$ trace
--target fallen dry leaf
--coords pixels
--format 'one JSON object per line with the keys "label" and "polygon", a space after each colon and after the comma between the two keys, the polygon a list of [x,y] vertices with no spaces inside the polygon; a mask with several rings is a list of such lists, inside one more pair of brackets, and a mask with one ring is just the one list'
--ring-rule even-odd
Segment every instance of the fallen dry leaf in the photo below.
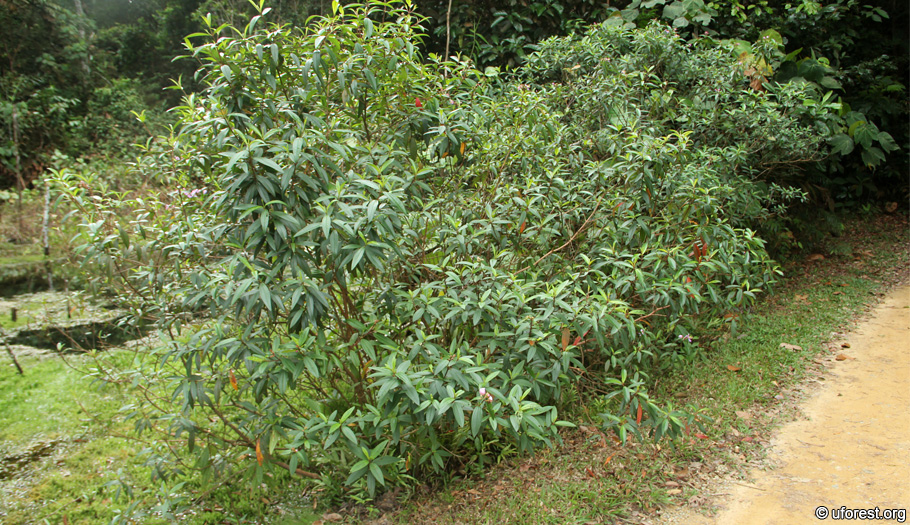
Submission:
{"label": "fallen dry leaf", "polygon": [[823,255],[819,254],[815,253],[817,254],[812,254],[808,256],[806,260],[809,262],[812,262],[824,260],[825,258]]}
{"label": "fallen dry leaf", "polygon": [[781,343],[779,347],[794,351],[799,351],[803,350],[801,346],[785,343]]}
{"label": "fallen dry leaf", "polygon": [[746,411],[737,410],[735,413],[738,417],[745,420],[749,420],[752,417],[750,413]]}
{"label": "fallen dry leaf", "polygon": [[841,348],[849,348],[851,347],[850,343],[849,343],[846,342],[841,344]]}
{"label": "fallen dry leaf", "polygon": [[335,513],[327,513],[322,516],[322,520],[328,522],[335,522],[342,521],[343,517],[339,514]]}
{"label": "fallen dry leaf", "polygon": [[663,484],[666,486],[672,488],[676,488],[680,487],[680,484],[674,481],[667,481]]}
{"label": "fallen dry leaf", "polygon": [[606,458],[603,464],[603,467],[606,467],[609,462],[611,461],[615,454],[616,453],[612,454]]}
{"label": "fallen dry leaf", "polygon": [[851,360],[855,359],[855,358],[847,356],[848,355],[842,354],[838,354],[835,359],[838,361]]}
{"label": "fallen dry leaf", "polygon": [[741,370],[741,368],[737,366],[733,365],[729,365],[728,364],[727,369],[734,372],[737,372]]}
{"label": "fallen dry leaf", "polygon": [[681,494],[683,490],[676,488],[675,489],[671,489],[667,491],[667,494],[670,495],[674,495]]}

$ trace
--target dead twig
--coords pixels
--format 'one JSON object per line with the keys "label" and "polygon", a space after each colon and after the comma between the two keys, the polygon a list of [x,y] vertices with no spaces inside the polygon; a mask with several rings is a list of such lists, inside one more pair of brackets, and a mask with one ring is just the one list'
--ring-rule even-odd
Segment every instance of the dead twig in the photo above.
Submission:
{"label": "dead twig", "polygon": [[594,208],[585,221],[574,233],[569,240],[562,245],[549,251],[531,265],[521,269],[518,273],[524,273],[532,267],[536,266],[541,263],[544,259],[553,254],[562,250],[571,244],[590,224],[598,210],[601,204],[601,199],[598,200]]}
{"label": "dead twig", "polygon": [[766,491],[768,490],[764,489],[750,485],[744,483],[740,483],[735,481],[730,481],[731,483],[742,486],[748,488],[761,491]]}
{"label": "dead twig", "polygon": [[[294,471],[298,476],[305,477],[313,479],[321,479],[320,476],[314,473],[305,471],[299,468]],[[279,467],[289,470],[291,469],[288,464],[281,461],[273,460],[271,462]]]}
{"label": "dead twig", "polygon": [[660,311],[664,309],[669,308],[669,305],[668,305],[656,309],[651,312],[648,314],[641,317],[635,319],[635,322],[638,322],[648,318],[656,314]]}

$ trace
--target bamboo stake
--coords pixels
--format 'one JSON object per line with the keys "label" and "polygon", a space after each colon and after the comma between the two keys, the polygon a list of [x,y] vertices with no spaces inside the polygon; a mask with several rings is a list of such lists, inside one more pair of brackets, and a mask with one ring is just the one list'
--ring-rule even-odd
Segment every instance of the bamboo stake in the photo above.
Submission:
{"label": "bamboo stake", "polygon": [[50,258],[49,233],[49,219],[50,197],[49,182],[45,180],[44,208],[43,217],[43,237],[45,264],[45,270],[47,274],[49,289],[52,293],[54,291],[53,274],[53,270]]}
{"label": "bamboo stake", "polygon": [[22,191],[24,190],[25,184],[21,172],[21,165],[19,147],[19,134],[18,113],[17,106],[13,104],[12,118],[13,134],[13,138],[15,149],[15,166],[17,181],[17,198],[18,232],[17,237],[20,241],[23,234]]}

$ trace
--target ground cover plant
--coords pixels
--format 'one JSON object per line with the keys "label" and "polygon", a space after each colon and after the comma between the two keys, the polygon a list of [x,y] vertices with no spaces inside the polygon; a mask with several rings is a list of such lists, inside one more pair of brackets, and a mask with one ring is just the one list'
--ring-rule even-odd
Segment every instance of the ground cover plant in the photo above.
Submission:
{"label": "ground cover plant", "polygon": [[[613,23],[594,27],[582,38],[548,40],[514,79],[462,63],[420,56],[414,44],[420,21],[405,4],[340,7],[304,31],[265,24],[266,10],[242,29],[208,23],[205,43],[187,46],[201,65],[202,92],[186,96],[173,132],[150,144],[135,169],[176,187],[161,196],[118,194],[84,172],[61,170],[55,179],[84,223],[82,253],[101,290],[140,320],[157,325],[163,342],[131,367],[106,379],[132,383],[144,393],[130,411],[138,431],[163,432],[149,460],[156,477],[176,481],[200,471],[203,479],[241,471],[257,483],[280,469],[317,484],[325,501],[370,499],[383,491],[558,442],[559,410],[581,398],[601,396],[600,425],[620,436],[679,437],[706,421],[648,396],[654,374],[698,354],[692,333],[727,322],[774,282],[779,272],[751,227],[784,212],[787,201],[803,194],[785,183],[795,164],[826,154],[825,130],[805,125],[801,98],[808,86],[792,84],[770,92],[758,89],[730,46],[708,39],[689,44],[660,23],[635,32]],[[764,39],[753,51],[757,56],[776,44]]]}

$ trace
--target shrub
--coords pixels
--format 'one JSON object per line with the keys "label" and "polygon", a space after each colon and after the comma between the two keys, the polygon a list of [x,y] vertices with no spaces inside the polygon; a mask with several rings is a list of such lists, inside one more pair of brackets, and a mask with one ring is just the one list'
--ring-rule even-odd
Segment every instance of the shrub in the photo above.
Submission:
{"label": "shrub", "polygon": [[[414,46],[419,20],[398,3],[346,7],[302,32],[263,24],[259,15],[243,30],[209,24],[209,42],[190,49],[202,63],[203,94],[186,96],[175,131],[149,147],[137,167],[179,187],[161,198],[103,200],[65,171],[59,179],[83,211],[86,259],[112,268],[97,279],[139,315],[155,318],[164,341],[146,364],[126,373],[149,394],[134,410],[138,430],[165,428],[172,438],[186,439],[194,468],[211,474],[232,464],[248,468],[254,480],[276,466],[320,481],[332,493],[360,499],[388,486],[558,441],[559,409],[582,393],[599,392],[617,400],[603,420],[621,435],[677,436],[698,419],[647,397],[650,374],[693,352],[693,330],[723,321],[724,313],[747,306],[773,281],[777,270],[748,224],[769,214],[768,204],[788,191],[760,179],[824,143],[787,114],[798,92],[770,95],[754,91],[729,53],[706,43],[690,49],[659,25],[640,32],[597,26],[580,40],[548,40],[514,82],[505,82],[493,68],[481,73],[467,64],[420,58]],[[169,396],[180,406],[172,411],[154,395]]]}

